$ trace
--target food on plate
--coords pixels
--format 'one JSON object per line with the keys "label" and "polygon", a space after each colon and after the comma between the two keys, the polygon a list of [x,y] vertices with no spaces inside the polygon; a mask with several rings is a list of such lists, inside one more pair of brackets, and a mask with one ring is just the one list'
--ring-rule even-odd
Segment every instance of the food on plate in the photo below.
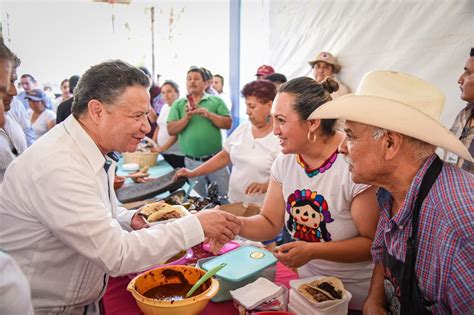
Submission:
{"label": "food on plate", "polygon": [[176,208],[174,209],[167,209],[158,211],[151,214],[147,219],[150,222],[155,222],[167,220],[172,219],[180,218],[182,217],[182,213]]}
{"label": "food on plate", "polygon": [[341,280],[335,277],[322,277],[322,278],[303,284],[298,287],[298,292],[304,297],[308,300],[313,303],[317,303],[325,301],[332,300],[342,299],[344,290],[343,284]]}
{"label": "food on plate", "polygon": [[148,222],[157,222],[172,219],[181,218],[187,214],[179,207],[167,204],[163,201],[158,202],[151,203],[142,207],[140,211],[140,215],[144,216]]}

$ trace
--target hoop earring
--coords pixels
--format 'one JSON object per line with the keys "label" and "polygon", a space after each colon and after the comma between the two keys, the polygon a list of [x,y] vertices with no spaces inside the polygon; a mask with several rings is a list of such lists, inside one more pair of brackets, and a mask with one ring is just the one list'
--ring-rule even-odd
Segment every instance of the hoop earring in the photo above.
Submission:
{"label": "hoop earring", "polygon": [[315,143],[317,139],[317,135],[313,132],[309,131],[307,135],[307,138],[309,142],[314,143]]}

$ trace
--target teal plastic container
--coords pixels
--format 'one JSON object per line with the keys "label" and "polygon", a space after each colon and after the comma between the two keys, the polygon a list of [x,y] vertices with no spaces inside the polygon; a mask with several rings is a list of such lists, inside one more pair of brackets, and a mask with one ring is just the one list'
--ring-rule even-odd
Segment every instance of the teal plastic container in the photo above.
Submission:
{"label": "teal plastic container", "polygon": [[244,286],[254,281],[260,277],[264,277],[271,281],[275,280],[276,264],[277,260],[272,253],[266,250],[252,246],[243,246],[221,256],[201,259],[197,261],[197,266],[207,271],[222,263],[227,263],[226,267],[217,272],[215,277],[220,283],[220,288],[218,294],[211,299],[214,302],[221,302],[233,299],[229,292]]}

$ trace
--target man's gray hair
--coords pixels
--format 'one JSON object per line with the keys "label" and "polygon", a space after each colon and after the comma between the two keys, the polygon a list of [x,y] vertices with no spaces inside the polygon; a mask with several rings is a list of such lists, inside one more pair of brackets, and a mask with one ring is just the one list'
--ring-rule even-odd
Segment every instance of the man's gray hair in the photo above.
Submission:
{"label": "man's gray hair", "polygon": [[121,60],[111,60],[91,67],[80,79],[74,90],[74,99],[72,109],[72,113],[78,119],[87,109],[89,101],[94,99],[110,105],[114,103],[123,93],[126,88],[131,86],[138,85],[148,88],[150,84],[150,79],[139,69]]}
{"label": "man's gray hair", "polygon": [[[402,134],[402,135],[412,149],[410,151],[413,158],[417,161],[423,161],[432,154],[433,154],[436,148],[435,146],[418,139]],[[377,127],[373,127],[372,136],[374,140],[380,140],[385,134],[389,132],[389,130],[382,128]]]}

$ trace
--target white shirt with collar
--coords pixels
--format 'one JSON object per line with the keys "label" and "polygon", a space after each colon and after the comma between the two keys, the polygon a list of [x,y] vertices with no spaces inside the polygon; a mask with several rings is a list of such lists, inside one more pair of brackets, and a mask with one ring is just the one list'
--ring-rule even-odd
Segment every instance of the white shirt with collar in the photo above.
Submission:
{"label": "white shirt with collar", "polygon": [[5,115],[12,117],[22,128],[26,136],[27,145],[28,147],[32,145],[36,139],[35,131],[32,129],[28,113],[26,109],[24,108],[23,104],[16,95],[12,100],[10,106],[10,110]]}
{"label": "white shirt with collar", "polygon": [[107,175],[103,168],[105,159],[96,145],[72,115],[38,140],[32,147],[11,163],[0,186],[0,247],[15,259],[29,281],[32,292],[32,299],[36,314],[67,313],[80,312],[83,307],[96,301],[104,294],[109,274],[115,276],[143,270],[171,257],[179,251],[194,246],[204,240],[204,234],[198,219],[194,216],[188,216],[165,225],[156,225],[150,228],[130,232],[130,222],[134,212],[117,206],[117,200],[111,184],[116,165],[113,161]]}

